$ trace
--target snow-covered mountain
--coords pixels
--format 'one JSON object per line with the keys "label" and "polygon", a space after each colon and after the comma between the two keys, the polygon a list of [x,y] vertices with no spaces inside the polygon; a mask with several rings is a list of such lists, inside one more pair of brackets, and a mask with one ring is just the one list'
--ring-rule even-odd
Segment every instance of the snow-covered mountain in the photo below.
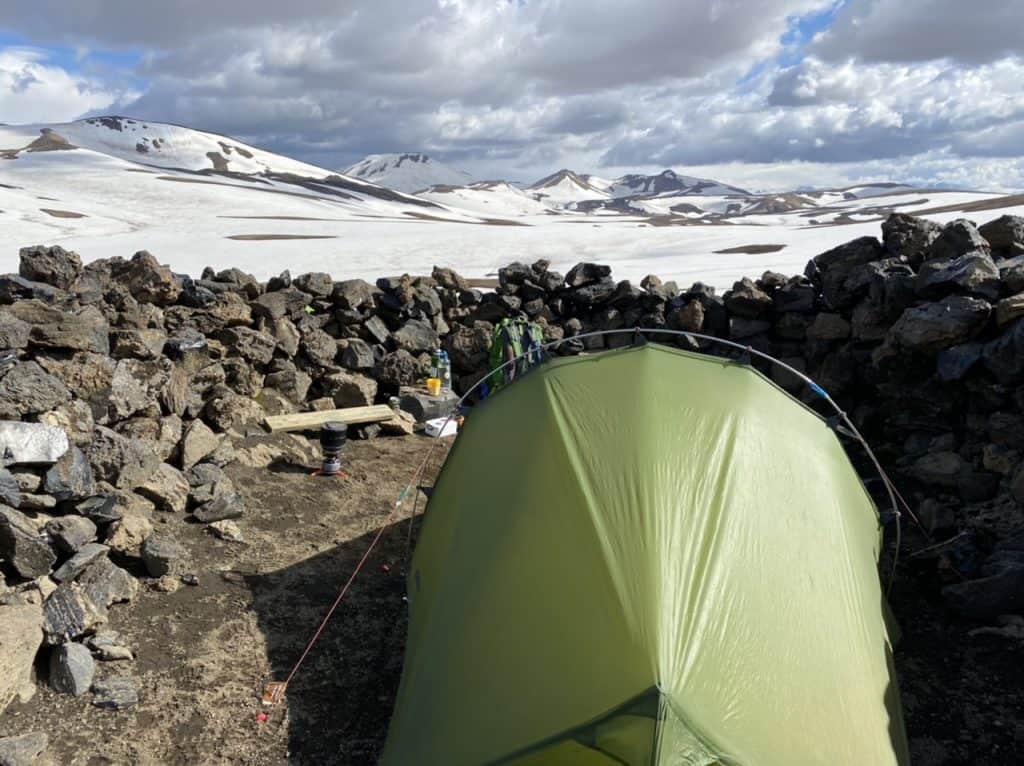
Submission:
{"label": "snow-covered mountain", "polygon": [[440,162],[420,153],[407,153],[403,154],[372,154],[342,171],[346,175],[365,180],[407,193],[414,193],[437,185],[464,186],[472,183],[472,177],[467,173],[449,167]]}
{"label": "snow-covered mountain", "polygon": [[567,169],[562,169],[537,181],[525,188],[537,199],[563,206],[582,201],[608,198],[610,182],[595,176],[579,174]]}
{"label": "snow-covered mountain", "polygon": [[660,196],[669,194],[682,196],[699,195],[722,195],[735,194],[743,196],[751,196],[748,191],[713,180],[681,175],[667,169],[656,175],[647,175],[629,174],[613,181],[608,190],[612,197],[643,197]]}
{"label": "snow-covered mountain", "polygon": [[280,272],[327,271],[339,278],[374,278],[382,274],[429,273],[434,264],[451,266],[472,277],[485,277],[509,262],[546,258],[560,271],[583,259],[611,262],[618,278],[640,279],[649,271],[671,278],[729,286],[737,277],[769,269],[796,274],[810,257],[859,235],[878,235],[878,223],[895,210],[943,221],[966,215],[979,223],[1005,213],[1024,214],[1024,195],[914,188],[886,183],[753,194],[732,185],[668,171],[651,176],[627,175],[613,181],[564,169],[525,188],[505,181],[473,182],[457,171],[438,184],[437,163],[407,160],[388,164],[408,177],[420,173],[406,188],[421,187],[416,195],[289,158],[217,133],[123,117],[100,117],[68,123],[0,127],[0,272],[17,270],[19,246],[56,243],[80,252],[84,259],[129,255],[146,248],[181,272],[199,274],[205,266],[239,266],[263,279]]}

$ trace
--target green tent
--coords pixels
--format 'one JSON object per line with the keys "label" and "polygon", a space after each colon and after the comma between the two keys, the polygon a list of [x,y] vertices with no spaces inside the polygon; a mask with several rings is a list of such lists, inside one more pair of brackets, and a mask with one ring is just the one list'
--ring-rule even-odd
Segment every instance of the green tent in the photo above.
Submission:
{"label": "green tent", "polygon": [[437,480],[409,573],[410,623],[403,675],[382,764],[648,765],[881,766],[908,762],[877,564],[880,536],[878,516],[833,430],[817,415],[747,365],[650,344],[547,362],[474,410]]}

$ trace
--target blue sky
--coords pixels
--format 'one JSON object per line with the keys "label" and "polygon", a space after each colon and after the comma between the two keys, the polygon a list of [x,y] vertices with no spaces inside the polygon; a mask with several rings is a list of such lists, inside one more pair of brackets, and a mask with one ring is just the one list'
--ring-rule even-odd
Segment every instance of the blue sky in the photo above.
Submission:
{"label": "blue sky", "polygon": [[498,3],[487,0],[377,0],[373,5],[322,0],[171,1],[152,5],[120,0],[35,0],[6,9],[0,35],[0,122],[63,121],[85,114],[120,113],[223,132],[327,167],[344,167],[369,152],[424,151],[482,177],[534,178],[564,165],[605,175],[670,167],[760,189],[878,180],[1003,189],[1024,188],[1024,112],[1022,46],[1018,32],[1024,0],[998,0],[981,12],[960,0],[643,0],[632,3],[568,0]]}

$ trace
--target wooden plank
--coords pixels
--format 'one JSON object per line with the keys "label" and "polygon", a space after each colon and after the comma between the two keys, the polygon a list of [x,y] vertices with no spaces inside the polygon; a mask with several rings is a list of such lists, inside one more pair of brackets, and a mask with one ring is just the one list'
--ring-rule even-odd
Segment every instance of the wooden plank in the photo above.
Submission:
{"label": "wooden plank", "polygon": [[323,424],[329,422],[340,422],[348,425],[378,422],[391,419],[394,415],[394,411],[387,405],[374,405],[370,406],[357,407],[264,417],[263,426],[272,432],[284,432],[316,429]]}

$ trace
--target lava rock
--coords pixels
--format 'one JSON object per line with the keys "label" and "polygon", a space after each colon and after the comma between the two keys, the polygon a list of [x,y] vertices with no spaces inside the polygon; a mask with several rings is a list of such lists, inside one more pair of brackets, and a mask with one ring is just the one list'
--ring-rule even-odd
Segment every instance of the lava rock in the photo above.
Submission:
{"label": "lava rock", "polygon": [[60,550],[66,553],[73,554],[96,539],[97,529],[96,524],[85,517],[70,515],[52,519],[45,525],[45,530]]}
{"label": "lava rock", "polygon": [[949,585],[943,588],[942,594],[948,606],[956,613],[968,618],[978,620],[991,620],[1001,615],[1019,613],[1024,609],[1024,564],[1013,567],[1008,567],[996,575]]}
{"label": "lava rock", "polygon": [[21,500],[21,488],[16,477],[5,468],[0,468],[0,502],[16,509],[19,507]]}
{"label": "lava rock", "polygon": [[89,650],[82,644],[72,642],[56,647],[51,654],[49,665],[49,681],[52,688],[59,693],[67,694],[77,697],[86,693],[92,685],[95,672],[95,663]]}
{"label": "lava rock", "polygon": [[222,495],[199,507],[193,513],[196,520],[205,523],[209,523],[222,520],[239,518],[243,516],[245,511],[244,502],[240,494],[236,493]]}
{"label": "lava rock", "polygon": [[134,707],[138,704],[139,700],[137,685],[135,681],[128,677],[113,677],[100,681],[96,681],[91,688],[94,695],[92,701],[93,705],[101,708],[118,711]]}
{"label": "lava rock", "polygon": [[15,696],[19,695],[31,682],[33,663],[43,639],[42,625],[43,621],[42,611],[38,605],[29,603],[22,604],[0,604],[0,666],[3,670],[0,674],[0,713],[2,713]]}
{"label": "lava rock", "polygon": [[125,570],[114,564],[107,556],[97,558],[82,571],[77,580],[84,594],[101,612],[114,603],[132,601],[137,593],[139,582]]}
{"label": "lava rock", "polygon": [[439,336],[429,323],[420,320],[410,319],[397,331],[393,335],[394,340],[398,347],[412,353],[429,352],[439,347]]}
{"label": "lava rock", "polygon": [[151,534],[141,546],[141,555],[147,571],[153,577],[162,577],[169,574],[179,573],[185,565],[187,560],[187,551],[173,538],[160,534]]}
{"label": "lava rock", "polygon": [[106,622],[105,610],[101,610],[82,590],[76,582],[65,582],[58,587],[43,604],[43,630],[48,644],[59,645],[85,634],[97,626]]}
{"label": "lava rock", "polygon": [[747,319],[756,319],[769,308],[773,305],[773,300],[768,294],[756,286],[754,282],[747,277],[733,284],[733,289],[725,294],[724,299],[726,308],[736,316]]}
{"label": "lava rock", "polygon": [[46,493],[53,496],[58,502],[83,500],[95,494],[96,487],[89,461],[81,450],[76,445],[71,447],[44,476],[43,488]]}
{"label": "lava rock", "polygon": [[565,284],[571,288],[578,288],[605,280],[611,273],[611,269],[608,265],[603,265],[587,262],[581,262],[572,267],[565,277]]}
{"label": "lava rock", "polygon": [[994,253],[1004,258],[1010,258],[1024,254],[1024,217],[1012,215],[1003,215],[982,225],[979,229],[979,234],[988,242]]}
{"label": "lava rock", "polygon": [[900,213],[892,213],[882,225],[883,243],[886,251],[890,256],[906,258],[912,265],[918,266],[928,254],[931,246],[943,229],[940,225],[928,220]]}
{"label": "lava rock", "polygon": [[423,371],[418,360],[403,348],[386,355],[376,366],[374,373],[380,387],[385,390],[396,391],[402,386],[417,382],[422,376]]}
{"label": "lava rock", "polygon": [[377,382],[371,377],[355,373],[339,372],[324,377],[322,381],[324,393],[332,397],[336,406],[340,408],[368,406],[373,404],[378,388]]}
{"label": "lava rock", "polygon": [[57,378],[47,373],[34,361],[18,363],[0,380],[0,418],[19,419],[26,415],[44,412],[70,400],[71,395],[65,385]]}
{"label": "lava rock", "polygon": [[174,275],[169,267],[162,265],[148,251],[139,251],[133,256],[125,269],[118,274],[120,280],[136,300],[146,303],[151,303],[162,306],[172,305],[181,293],[181,280]]}
{"label": "lava rock", "polygon": [[[868,285],[863,279],[867,264],[880,259],[883,253],[881,244],[875,237],[861,237],[818,255],[809,262],[805,271],[806,276],[821,287],[824,300],[832,309],[841,309],[851,306]],[[859,290],[852,288],[855,284],[860,286]]]}
{"label": "lava rock", "polygon": [[0,553],[21,577],[30,578],[47,576],[56,560],[56,556],[51,546],[28,517],[17,510],[0,505]]}
{"label": "lava rock", "polygon": [[381,293],[379,289],[360,279],[352,279],[334,283],[332,294],[332,300],[340,308],[344,310],[359,310],[365,308],[373,308],[376,297]]}
{"label": "lava rock", "polygon": [[58,582],[66,582],[74,580],[95,561],[102,557],[106,557],[110,548],[103,544],[92,542],[86,542],[73,555],[51,574],[52,578]]}
{"label": "lava rock", "polygon": [[[49,742],[47,735],[42,732],[31,732],[26,734],[7,737],[0,737],[0,766],[33,766],[48,746]],[[0,704],[0,712],[4,705]]]}
{"label": "lava rock", "polygon": [[982,297],[992,301],[999,297],[1001,287],[999,271],[991,257],[986,251],[977,250],[952,258],[934,258],[923,263],[918,273],[916,284],[916,292],[924,298],[936,299],[955,291],[961,291]]}
{"label": "lava rock", "polygon": [[76,505],[76,512],[98,524],[104,524],[120,520],[123,514],[118,506],[116,495],[98,495],[87,499]]}
{"label": "lava rock", "polygon": [[928,258],[951,259],[976,250],[989,251],[989,244],[981,235],[973,223],[965,219],[957,219],[945,225],[932,243],[928,253]]}
{"label": "lava rock", "polygon": [[1005,385],[1016,385],[1024,382],[1024,318],[1015,322],[998,338],[986,344],[983,353],[983,364],[996,378],[999,382]]}
{"label": "lava rock", "polygon": [[221,331],[218,335],[218,339],[228,347],[230,351],[253,363],[266,364],[272,359],[277,343],[276,339],[272,336],[247,327],[232,327]]}
{"label": "lava rock", "polygon": [[991,309],[990,305],[982,299],[961,296],[951,296],[940,301],[906,309],[890,330],[889,338],[900,347],[924,353],[934,353],[969,340],[981,331],[988,319]]}
{"label": "lava rock", "polygon": [[103,426],[97,426],[94,431],[94,437],[87,456],[96,478],[110,483],[120,489],[132,489],[147,481],[162,462],[149,444],[140,440],[123,436]]}

